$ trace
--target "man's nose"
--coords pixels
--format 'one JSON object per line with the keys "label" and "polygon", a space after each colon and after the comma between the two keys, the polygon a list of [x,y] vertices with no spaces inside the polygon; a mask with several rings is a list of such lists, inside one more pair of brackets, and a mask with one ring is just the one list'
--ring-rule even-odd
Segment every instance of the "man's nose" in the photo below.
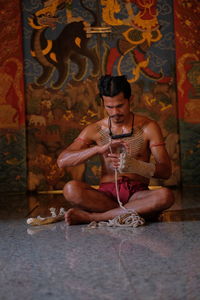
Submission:
{"label": "man's nose", "polygon": [[119,108],[113,108],[113,113],[114,115],[119,114],[120,110]]}

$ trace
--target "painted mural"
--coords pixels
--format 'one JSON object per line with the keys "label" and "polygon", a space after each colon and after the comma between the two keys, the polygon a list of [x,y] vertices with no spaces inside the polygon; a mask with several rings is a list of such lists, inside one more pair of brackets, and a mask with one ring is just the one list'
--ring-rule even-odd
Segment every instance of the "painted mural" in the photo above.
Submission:
{"label": "painted mural", "polygon": [[175,1],[174,12],[176,37],[177,79],[178,100],[180,132],[181,150],[182,174],[182,181],[184,185],[200,185],[200,174],[199,170],[200,162],[200,86],[200,49],[199,45],[200,11],[199,1],[195,0],[189,0],[185,1]]}
{"label": "painted mural", "polygon": [[111,36],[106,37],[103,42],[105,59],[105,72],[117,75],[125,74],[131,84],[134,97],[134,103],[132,103],[132,108],[135,112],[146,115],[151,118],[156,120],[160,125],[165,138],[166,146],[172,162],[173,174],[169,180],[162,181],[155,179],[150,180],[152,185],[178,185],[180,182],[179,140],[177,128],[177,118],[175,82],[175,56],[173,18],[173,5],[172,1],[163,1],[151,0],[145,1],[141,0],[117,1],[121,4],[116,6],[116,1],[100,1],[103,5],[102,17],[104,22],[112,26],[112,32]]}
{"label": "painted mural", "polygon": [[134,111],[148,116],[158,121],[162,128],[168,150],[173,163],[173,176],[165,183],[154,180],[153,184],[177,185],[179,181],[179,141],[177,131],[177,118],[174,74],[175,56],[173,29],[173,10],[171,1],[151,0],[135,0],[125,1],[103,0],[99,1],[79,0],[30,1],[23,0],[24,42],[26,105],[27,109],[28,185],[28,190],[45,190],[62,189],[65,182],[71,179],[85,180],[91,184],[97,184],[100,171],[98,158],[96,157],[79,166],[62,170],[57,167],[56,160],[61,150],[73,141],[83,127],[103,116],[97,89],[97,81],[102,74],[125,74],[130,82],[134,96],[132,107]]}
{"label": "painted mural", "polygon": [[[22,35],[20,1],[7,2],[0,0],[0,24],[1,28],[0,35],[0,114],[0,192],[26,192],[26,158],[25,125],[24,102],[23,62],[22,47]],[[12,8],[14,4],[15,9]]]}

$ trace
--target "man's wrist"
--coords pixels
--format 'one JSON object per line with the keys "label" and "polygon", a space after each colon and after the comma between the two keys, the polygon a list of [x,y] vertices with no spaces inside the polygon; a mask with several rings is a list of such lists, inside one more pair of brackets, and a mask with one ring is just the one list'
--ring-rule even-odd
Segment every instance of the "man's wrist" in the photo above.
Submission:
{"label": "man's wrist", "polygon": [[121,153],[120,156],[120,165],[118,169],[120,173],[134,173],[140,175],[144,177],[150,178],[154,176],[156,169],[155,164],[138,160],[137,159],[128,157],[125,153]]}
{"label": "man's wrist", "polygon": [[97,145],[95,146],[94,147],[95,153],[98,154],[102,154],[102,146]]}

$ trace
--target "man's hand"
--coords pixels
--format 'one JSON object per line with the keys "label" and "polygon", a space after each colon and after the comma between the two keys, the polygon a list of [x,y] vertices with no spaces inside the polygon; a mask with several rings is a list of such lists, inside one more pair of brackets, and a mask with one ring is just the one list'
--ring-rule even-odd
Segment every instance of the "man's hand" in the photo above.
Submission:
{"label": "man's hand", "polygon": [[110,164],[113,168],[114,169],[118,169],[120,165],[120,153],[108,153],[108,156]]}
{"label": "man's hand", "polygon": [[102,154],[107,157],[107,161],[109,164],[113,169],[117,169],[120,165],[120,153],[124,151],[125,148],[126,150],[126,144],[124,141],[120,140],[114,140],[116,141],[111,141],[111,142],[105,145],[101,146],[99,146],[99,154]]}
{"label": "man's hand", "polygon": [[125,147],[125,143],[123,141],[119,140],[114,140],[116,141],[111,141],[108,143],[102,146],[98,146],[98,153],[101,154],[108,155],[110,153],[120,153],[120,149],[123,147]]}

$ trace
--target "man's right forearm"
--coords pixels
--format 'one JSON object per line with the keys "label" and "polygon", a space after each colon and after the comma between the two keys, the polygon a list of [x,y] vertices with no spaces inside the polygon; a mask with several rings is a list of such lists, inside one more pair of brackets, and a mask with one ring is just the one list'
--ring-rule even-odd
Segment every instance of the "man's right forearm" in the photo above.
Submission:
{"label": "man's right forearm", "polygon": [[70,166],[75,166],[79,164],[83,163],[90,158],[95,155],[99,153],[99,146],[95,146],[93,147],[81,150],[67,150],[62,152],[59,156],[57,160],[57,165],[58,163],[59,168]]}

